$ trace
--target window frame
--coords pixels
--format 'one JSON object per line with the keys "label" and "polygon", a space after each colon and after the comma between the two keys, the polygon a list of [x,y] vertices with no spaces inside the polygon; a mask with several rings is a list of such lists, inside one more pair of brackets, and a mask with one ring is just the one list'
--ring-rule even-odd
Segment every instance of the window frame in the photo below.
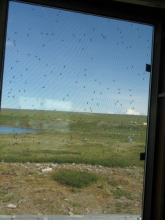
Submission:
{"label": "window frame", "polygon": [[[157,117],[159,113],[157,110],[158,102],[158,94],[160,67],[160,56],[161,46],[162,26],[161,17],[160,15],[163,11],[160,9],[156,9],[143,6],[132,5],[128,3],[123,3],[114,1],[102,0],[95,1],[93,0],[86,0],[82,1],[70,0],[17,0],[14,2],[26,3],[51,7],[83,13],[87,13],[104,17],[119,18],[119,19],[133,21],[142,23],[151,24],[154,26],[154,38],[152,56],[152,71],[150,87],[148,123],[148,127],[146,141],[146,150],[145,169],[144,184],[143,195],[142,220],[151,219],[152,208],[152,204],[154,185],[154,162],[156,145]],[[3,74],[5,51],[5,46],[7,27],[8,10],[9,0],[4,0],[0,2],[0,108],[1,106],[2,85],[3,79]],[[139,157],[140,160],[140,154]]]}

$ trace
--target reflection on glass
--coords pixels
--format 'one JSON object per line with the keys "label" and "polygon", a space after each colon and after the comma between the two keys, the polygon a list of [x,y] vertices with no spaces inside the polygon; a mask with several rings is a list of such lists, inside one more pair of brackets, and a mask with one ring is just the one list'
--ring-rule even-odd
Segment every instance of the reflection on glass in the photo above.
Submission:
{"label": "reflection on glass", "polygon": [[[3,83],[2,104],[0,119],[0,155],[2,180],[0,198],[1,204],[0,214],[65,214],[141,214],[141,210],[143,179],[143,162],[139,160],[139,154],[144,151],[146,138],[147,114],[150,73],[145,71],[146,63],[151,64],[152,37],[153,27],[148,25],[82,14],[61,10],[13,2],[10,2],[7,33],[5,63]],[[6,208],[8,204],[14,204],[15,208]]]}

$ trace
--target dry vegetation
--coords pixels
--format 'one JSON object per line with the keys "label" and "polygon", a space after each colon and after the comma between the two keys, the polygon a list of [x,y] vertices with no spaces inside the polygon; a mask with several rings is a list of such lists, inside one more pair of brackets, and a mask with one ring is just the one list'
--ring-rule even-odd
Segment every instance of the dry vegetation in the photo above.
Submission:
{"label": "dry vegetation", "polygon": [[[61,214],[65,215],[72,214],[78,215],[87,214],[140,214],[141,212],[142,189],[143,183],[143,169],[140,167],[118,168],[108,168],[100,166],[96,166],[76,164],[47,164],[25,163],[27,164],[18,163],[10,164],[1,162],[0,167],[0,178],[1,182],[0,189],[0,214],[7,215],[13,215],[32,214],[36,215],[40,214],[44,215],[49,214]],[[52,174],[60,171],[62,169],[70,169],[80,171],[78,172],[85,171],[94,173],[99,176],[99,180],[90,186],[83,188],[77,188],[61,184],[54,180]],[[53,168],[53,171],[45,173],[41,170],[47,167]],[[16,208],[14,209],[6,208],[10,204],[15,204]]]}

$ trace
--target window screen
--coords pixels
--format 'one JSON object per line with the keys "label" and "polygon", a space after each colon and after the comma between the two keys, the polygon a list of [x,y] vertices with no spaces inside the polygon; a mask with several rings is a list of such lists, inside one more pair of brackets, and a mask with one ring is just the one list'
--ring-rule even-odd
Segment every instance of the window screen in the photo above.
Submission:
{"label": "window screen", "polygon": [[3,85],[0,119],[0,159],[1,163],[0,172],[2,177],[0,187],[0,214],[7,215],[36,214],[67,215],[124,214],[141,215],[144,162],[140,160],[140,153],[145,151],[150,75],[150,71],[146,70],[146,64],[151,65],[151,58],[153,35],[153,26],[144,24],[109,18],[26,4],[11,1],[9,5]]}

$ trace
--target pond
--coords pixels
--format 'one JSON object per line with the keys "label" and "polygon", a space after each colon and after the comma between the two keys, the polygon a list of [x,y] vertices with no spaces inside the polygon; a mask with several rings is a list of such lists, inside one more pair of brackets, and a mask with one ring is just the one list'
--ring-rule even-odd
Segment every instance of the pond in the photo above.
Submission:
{"label": "pond", "polygon": [[34,129],[22,128],[10,127],[4,126],[0,126],[0,134],[17,134],[28,133],[32,133],[39,132],[42,130]]}

